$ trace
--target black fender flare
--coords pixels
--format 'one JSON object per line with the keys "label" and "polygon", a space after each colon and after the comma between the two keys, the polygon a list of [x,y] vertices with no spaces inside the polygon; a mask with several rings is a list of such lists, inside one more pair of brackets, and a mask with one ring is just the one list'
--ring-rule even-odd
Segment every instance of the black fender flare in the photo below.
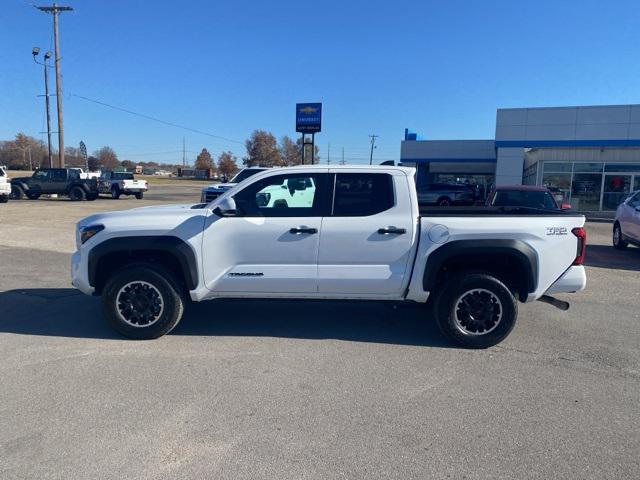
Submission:
{"label": "black fender flare", "polygon": [[26,182],[20,181],[11,180],[10,183],[11,187],[15,186],[20,187],[25,193],[32,190]]}
{"label": "black fender flare", "polygon": [[436,284],[439,272],[445,262],[457,256],[468,255],[486,256],[493,255],[502,255],[507,256],[522,267],[525,277],[525,282],[528,294],[537,290],[538,276],[538,264],[537,255],[534,249],[523,241],[514,239],[479,239],[477,240],[455,240],[445,244],[429,254],[423,278],[423,287],[425,291],[432,291]]}
{"label": "black fender flare", "polygon": [[191,291],[198,286],[198,271],[195,252],[184,240],[174,236],[133,236],[112,238],[101,243],[92,248],[88,256],[88,274],[89,284],[95,287],[95,281],[98,274],[97,269],[102,258],[107,255],[120,252],[130,256],[137,252],[146,253],[159,252],[171,254],[177,260],[187,286]]}

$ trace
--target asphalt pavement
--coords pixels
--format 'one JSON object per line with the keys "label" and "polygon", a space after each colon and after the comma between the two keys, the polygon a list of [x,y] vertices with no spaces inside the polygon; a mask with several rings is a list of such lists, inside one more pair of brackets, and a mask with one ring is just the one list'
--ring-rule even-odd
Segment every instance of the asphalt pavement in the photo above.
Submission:
{"label": "asphalt pavement", "polygon": [[[154,341],[140,342],[119,338],[99,317],[99,299],[82,295],[69,286],[68,228],[88,209],[124,208],[164,202],[197,201],[197,189],[168,190],[165,199],[160,187],[154,199],[67,203],[63,212],[42,202],[11,202],[0,207],[0,479],[245,478],[398,478],[516,478],[567,479],[638,478],[640,462],[640,248],[618,253],[609,246],[609,224],[589,224],[588,287],[584,293],[561,296],[573,305],[567,313],[538,302],[520,306],[519,323],[507,341],[489,350],[471,351],[451,347],[436,330],[425,307],[358,302],[225,300],[190,305],[181,324],[169,335]],[[48,244],[41,238],[19,244],[6,226],[17,224],[35,236],[58,239]]]}

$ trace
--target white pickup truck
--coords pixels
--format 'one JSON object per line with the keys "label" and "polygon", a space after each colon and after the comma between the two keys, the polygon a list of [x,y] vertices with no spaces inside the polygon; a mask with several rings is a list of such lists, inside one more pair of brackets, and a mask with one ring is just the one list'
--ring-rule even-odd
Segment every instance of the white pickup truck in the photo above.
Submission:
{"label": "white pickup truck", "polygon": [[5,203],[8,201],[11,194],[11,185],[6,173],[4,167],[0,166],[0,203]]}
{"label": "white pickup truck", "polygon": [[134,195],[138,199],[142,199],[144,194],[149,189],[146,180],[139,180],[135,179],[133,173],[128,172],[106,171],[101,173],[98,182],[98,187],[99,193],[106,194],[110,194],[113,199],[118,199],[122,195]]}
{"label": "white pickup truck", "polygon": [[425,308],[425,318],[434,317],[444,334],[462,346],[481,348],[497,344],[509,334],[517,319],[517,301],[543,300],[565,310],[569,305],[550,296],[555,293],[580,291],[587,284],[583,263],[586,241],[582,214],[506,207],[419,207],[413,169],[400,167],[336,167],[306,166],[265,170],[240,183],[209,204],[150,207],[92,215],[77,224],[77,250],[71,258],[72,284],[86,294],[101,295],[103,316],[123,335],[139,339],[155,338],[170,332],[182,318],[184,302],[227,297],[386,300],[431,303],[433,314]]}

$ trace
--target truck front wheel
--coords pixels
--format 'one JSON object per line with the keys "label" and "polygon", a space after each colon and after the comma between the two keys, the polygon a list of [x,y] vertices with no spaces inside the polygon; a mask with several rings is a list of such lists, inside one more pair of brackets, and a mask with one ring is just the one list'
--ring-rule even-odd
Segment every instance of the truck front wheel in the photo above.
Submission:
{"label": "truck front wheel", "polygon": [[114,329],[126,337],[139,340],[154,339],[169,333],[181,320],[184,308],[184,303],[179,289],[174,282],[172,275],[156,267],[142,264],[126,267],[118,271],[109,278],[104,288],[101,299],[103,316]]}
{"label": "truck front wheel", "polygon": [[120,191],[117,185],[113,185],[111,189],[111,195],[112,199],[119,199],[120,195]]}
{"label": "truck front wheel", "polygon": [[506,338],[514,327],[517,317],[517,302],[513,294],[503,282],[489,274],[481,273],[455,274],[438,287],[440,292],[435,301],[434,308],[437,323],[443,334],[455,343],[465,348],[485,348],[496,345]]}
{"label": "truck front wheel", "polygon": [[16,185],[12,185],[11,188],[11,198],[15,200],[21,200],[25,195],[24,191],[21,187]]}

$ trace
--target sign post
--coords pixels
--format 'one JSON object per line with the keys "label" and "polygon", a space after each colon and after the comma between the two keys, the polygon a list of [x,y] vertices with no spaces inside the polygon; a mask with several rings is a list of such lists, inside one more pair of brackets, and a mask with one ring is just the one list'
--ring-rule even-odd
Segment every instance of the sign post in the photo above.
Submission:
{"label": "sign post", "polygon": [[306,146],[305,139],[306,134],[311,134],[312,139],[311,140],[311,165],[314,161],[315,151],[315,133],[320,132],[321,131],[322,103],[296,103],[296,132],[302,133],[302,164],[305,164],[305,150]]}

